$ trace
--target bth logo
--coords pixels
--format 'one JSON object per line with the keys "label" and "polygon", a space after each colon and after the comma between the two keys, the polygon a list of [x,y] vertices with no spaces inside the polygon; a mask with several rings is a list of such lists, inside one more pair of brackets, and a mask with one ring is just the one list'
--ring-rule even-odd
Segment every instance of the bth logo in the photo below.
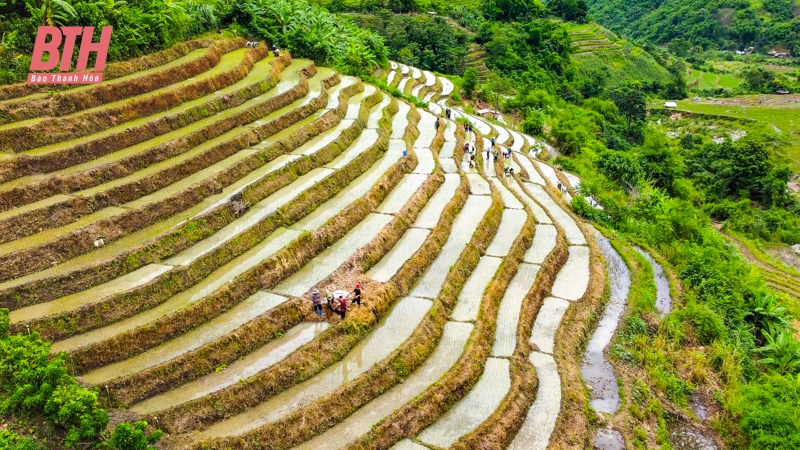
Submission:
{"label": "bth logo", "polygon": [[[112,31],[112,26],[103,26],[99,42],[93,42],[94,27],[64,26],[65,27],[39,26],[37,32],[30,69],[32,71],[46,71],[58,68],[63,73],[29,73],[27,84],[94,84],[101,83],[109,48]],[[78,57],[78,61],[75,70],[82,73],[70,72],[73,54],[78,36],[82,36]],[[90,53],[96,53],[94,72],[85,72],[88,62]],[[45,53],[49,55],[48,61],[42,61]],[[59,51],[63,41],[63,51]]]}

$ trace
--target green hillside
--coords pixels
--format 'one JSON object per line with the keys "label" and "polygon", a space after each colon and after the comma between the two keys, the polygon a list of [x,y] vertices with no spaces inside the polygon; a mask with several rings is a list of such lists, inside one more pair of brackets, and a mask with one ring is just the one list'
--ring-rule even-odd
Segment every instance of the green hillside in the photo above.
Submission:
{"label": "green hillside", "polygon": [[657,44],[667,44],[673,41],[686,42],[690,45],[731,50],[752,46],[764,50],[775,47],[783,47],[793,52],[800,49],[800,24],[797,20],[798,8],[793,0],[778,0],[731,2],[720,0],[668,0],[661,2],[651,2],[639,0],[588,0],[590,12],[598,22],[617,32],[635,39],[644,39]]}
{"label": "green hillside", "polygon": [[650,81],[655,80],[661,83],[667,83],[670,79],[670,73],[662,66],[646,51],[621,39],[612,32],[595,23],[581,25],[573,25],[567,28],[571,42],[572,59],[576,66],[579,75],[583,78],[593,77],[597,74],[607,74],[607,85],[612,86],[629,81]]}

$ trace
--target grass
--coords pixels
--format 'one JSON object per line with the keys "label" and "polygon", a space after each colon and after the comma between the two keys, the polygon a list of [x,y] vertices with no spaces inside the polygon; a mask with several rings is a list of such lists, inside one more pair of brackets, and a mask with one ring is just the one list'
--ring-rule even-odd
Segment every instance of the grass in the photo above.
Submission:
{"label": "grass", "polygon": [[577,67],[578,74],[583,77],[588,77],[595,73],[606,73],[610,74],[607,82],[612,86],[616,85],[625,81],[642,80],[658,80],[664,83],[669,82],[669,74],[665,68],[659,65],[651,55],[639,48],[628,45],[619,49],[611,49],[600,52],[585,52],[573,54],[573,60]]}
{"label": "grass", "polygon": [[726,89],[732,89],[740,85],[743,81],[743,79],[727,74],[719,74],[699,71],[695,69],[688,69],[687,76],[687,84],[691,87],[696,87],[701,90]]}
{"label": "grass", "polygon": [[778,130],[788,144],[774,148],[776,155],[788,162],[791,168],[796,171],[800,171],[800,104],[792,103],[785,106],[763,106],[727,105],[696,103],[690,100],[678,101],[678,110],[694,113],[753,120],[764,123]]}

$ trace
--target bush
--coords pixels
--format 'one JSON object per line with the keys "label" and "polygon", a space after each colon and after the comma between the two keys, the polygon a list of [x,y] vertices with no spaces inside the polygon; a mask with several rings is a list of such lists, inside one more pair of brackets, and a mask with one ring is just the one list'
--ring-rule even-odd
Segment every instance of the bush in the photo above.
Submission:
{"label": "bush", "polygon": [[[26,335],[9,335],[9,309],[0,309],[0,414],[10,414],[17,417],[43,418],[56,428],[65,432],[63,447],[69,448],[78,442],[96,442],[101,440],[101,434],[109,423],[109,417],[105,410],[98,407],[98,393],[94,390],[81,387],[67,371],[66,356],[63,352],[51,360],[49,355],[51,344],[41,340],[36,332]],[[145,422],[138,422],[132,426],[126,423],[119,424],[114,433],[120,446],[113,447],[122,450],[142,450],[147,447],[136,446],[141,442],[152,443],[161,438],[160,430],[144,436]],[[0,446],[0,448],[29,449],[24,440],[19,444],[7,435],[0,435],[0,444],[5,440],[18,447]]]}
{"label": "bush", "polygon": [[122,423],[116,427],[109,444],[112,448],[122,450],[153,450],[156,448],[151,446],[160,439],[164,432],[157,430],[149,434],[145,433],[148,425],[146,421],[138,421],[133,424],[127,423]]}

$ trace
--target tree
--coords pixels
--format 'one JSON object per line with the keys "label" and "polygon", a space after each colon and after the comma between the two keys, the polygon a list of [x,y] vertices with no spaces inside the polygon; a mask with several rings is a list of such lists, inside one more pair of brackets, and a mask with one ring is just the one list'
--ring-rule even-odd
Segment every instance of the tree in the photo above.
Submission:
{"label": "tree", "polygon": [[468,98],[472,98],[473,94],[476,90],[479,79],[477,70],[473,67],[468,67],[464,73],[464,91],[467,97]]}
{"label": "tree", "polygon": [[611,95],[611,99],[617,106],[620,112],[626,120],[628,133],[631,131],[631,125],[643,122],[646,117],[646,99],[644,94],[638,86],[626,83],[612,90]]}

